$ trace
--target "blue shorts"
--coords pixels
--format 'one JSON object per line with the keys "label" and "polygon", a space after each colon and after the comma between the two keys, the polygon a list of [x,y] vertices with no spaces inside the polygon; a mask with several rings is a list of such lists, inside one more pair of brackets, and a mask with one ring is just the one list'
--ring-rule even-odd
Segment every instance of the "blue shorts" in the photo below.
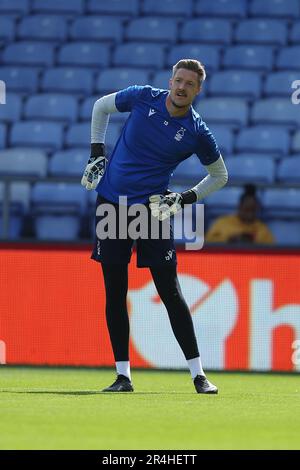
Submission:
{"label": "blue shorts", "polygon": [[[158,238],[151,239],[151,235],[146,238],[131,239],[127,232],[126,238],[121,239],[118,232],[115,238],[98,238],[96,229],[95,231],[95,242],[91,258],[100,263],[113,264],[129,264],[134,245],[136,243],[137,255],[137,267],[149,267],[163,265],[176,265],[177,261],[172,226],[170,226],[170,238],[162,238],[162,223],[159,222],[160,229]],[[102,196],[98,196],[96,203],[96,208],[102,204],[108,203],[113,205],[116,211],[117,227],[119,219],[119,205],[106,200]],[[95,229],[100,221],[108,214],[101,216],[96,214],[95,221]],[[148,217],[150,223],[152,216],[149,207],[147,205]],[[127,217],[128,222],[127,227],[133,219],[132,215]],[[170,223],[169,219],[163,224]],[[149,222],[147,228],[151,226]]]}

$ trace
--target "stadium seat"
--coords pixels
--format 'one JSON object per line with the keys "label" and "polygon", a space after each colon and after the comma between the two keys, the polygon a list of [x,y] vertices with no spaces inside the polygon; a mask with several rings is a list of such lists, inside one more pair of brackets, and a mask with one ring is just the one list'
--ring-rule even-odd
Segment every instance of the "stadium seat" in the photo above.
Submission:
{"label": "stadium seat", "polygon": [[226,159],[226,166],[228,171],[229,177],[230,182],[242,184],[247,183],[251,183],[256,184],[260,183],[273,184],[275,177],[275,166],[274,159],[270,157],[266,156],[262,159],[261,158],[249,157],[244,156],[242,157],[232,157]]}
{"label": "stadium seat", "polygon": [[30,6],[30,4],[29,0],[0,0],[0,15],[4,15],[11,14],[19,16],[23,15],[28,14]]}
{"label": "stadium seat", "polygon": [[49,43],[41,42],[30,42],[25,41],[9,44],[5,49],[2,56],[3,62],[6,64],[27,65],[38,66],[43,66],[47,67],[52,65],[54,58],[54,52],[53,45]]}
{"label": "stadium seat", "polygon": [[[21,237],[22,228],[23,224],[23,215],[19,208],[12,207],[9,212],[8,233],[6,238],[9,240],[15,240]],[[2,207],[1,202],[0,204],[0,236],[2,236],[3,228]]]}
{"label": "stadium seat", "polygon": [[226,71],[215,72],[210,79],[209,84],[209,93],[213,96],[239,96],[243,98],[256,98],[260,96],[261,92],[261,77],[259,73],[251,71],[241,70],[228,70]]}
{"label": "stadium seat", "polygon": [[133,42],[134,43],[127,43],[116,47],[113,57],[113,66],[124,66],[128,67],[133,66],[133,67],[162,68],[164,67],[164,51],[161,45],[157,44],[154,44],[138,42],[137,43]]}
{"label": "stadium seat", "polygon": [[171,67],[181,59],[185,57],[190,57],[199,60],[204,63],[206,68],[209,69],[214,70],[219,68],[220,60],[220,52],[218,46],[210,45],[199,45],[191,43],[189,44],[182,44],[172,47],[169,52],[167,58],[167,66]]}
{"label": "stadium seat", "polygon": [[93,71],[84,69],[72,67],[60,67],[58,68],[52,68],[45,70],[41,83],[41,87],[43,91],[53,92],[53,91],[69,93],[88,94],[92,93],[93,87]]}
{"label": "stadium seat", "polygon": [[299,152],[300,152],[300,130],[298,130],[294,135],[292,139],[292,152],[296,153]]}
{"label": "stadium seat", "polygon": [[89,153],[90,140],[91,128],[90,121],[86,123],[78,123],[70,125],[66,133],[65,140],[65,145],[68,147],[82,147],[86,148]]}
{"label": "stadium seat", "polygon": [[89,156],[85,150],[81,148],[70,148],[70,149],[62,151],[55,152],[52,156],[49,165],[49,171],[50,175],[57,176],[77,176],[81,178],[82,175],[88,160]]}
{"label": "stadium seat", "polygon": [[46,150],[57,149],[61,148],[63,141],[63,125],[58,123],[50,122],[45,122],[34,121],[30,122],[18,122],[12,125],[10,140],[10,146],[19,146],[40,147]]}
{"label": "stadium seat", "polygon": [[280,161],[280,160],[282,156],[278,153],[274,152],[275,153],[269,153],[265,154],[264,152],[260,153],[254,152],[243,152],[241,153],[237,153],[231,156],[231,157],[236,158],[236,157],[241,158],[247,158],[251,159],[256,158],[258,162],[262,160],[267,157],[268,159],[272,158],[275,162]]}
{"label": "stadium seat", "polygon": [[66,214],[56,215],[49,214],[45,215],[39,215],[35,216],[34,222],[35,228],[35,233],[38,240],[61,241],[73,241],[78,240],[81,226],[81,220],[78,216],[74,215],[64,215]]}
{"label": "stadium seat", "polygon": [[80,184],[72,183],[61,183],[39,182],[32,187],[31,200],[35,213],[42,214],[40,213],[71,214],[83,214],[86,208],[86,204],[87,200],[86,191]]}
{"label": "stadium seat", "polygon": [[44,151],[37,149],[15,148],[6,150],[0,151],[0,175],[21,175],[32,176],[45,177],[47,173],[47,166],[48,164],[47,155]]}
{"label": "stadium seat", "polygon": [[235,41],[238,43],[257,43],[264,44],[285,45],[287,41],[287,25],[284,21],[280,20],[272,19],[250,19],[248,20],[240,21],[236,28],[235,35]]}
{"label": "stadium seat", "polygon": [[274,72],[267,75],[266,78],[263,89],[264,95],[272,97],[275,96],[281,96],[287,98],[291,97],[292,90],[291,86],[294,81],[299,79],[299,73],[295,71],[282,71],[280,72]]}
{"label": "stadium seat", "polygon": [[260,100],[255,102],[252,109],[251,114],[251,120],[253,124],[276,124],[285,125],[291,127],[300,126],[300,116],[299,109],[289,100],[285,98],[268,98],[270,99]]}
{"label": "stadium seat", "polygon": [[12,66],[10,67],[1,67],[1,78],[5,83],[9,84],[9,90],[13,92],[26,93],[32,93],[36,91],[38,87],[38,72],[35,68],[17,67]]}
{"label": "stadium seat", "polygon": [[25,40],[40,40],[63,41],[66,39],[67,33],[67,26],[66,21],[63,17],[55,15],[36,15],[32,16],[24,17],[21,21],[18,27],[18,38]]}
{"label": "stadium seat", "polygon": [[24,114],[27,119],[36,119],[47,120],[53,119],[53,120],[69,122],[70,121],[77,121],[78,107],[77,99],[71,95],[61,94],[39,94],[30,96],[25,106]]}
{"label": "stadium seat", "polygon": [[289,158],[285,158],[280,161],[278,165],[277,174],[277,180],[283,183],[288,183],[292,184],[295,183],[299,184],[300,182],[300,157],[291,157]]}
{"label": "stadium seat", "polygon": [[172,70],[161,70],[156,72],[155,73],[151,81],[151,85],[156,88],[165,89],[169,89],[169,80],[171,79],[172,75]]}
{"label": "stadium seat", "polygon": [[250,69],[256,70],[267,71],[271,70],[273,65],[273,50],[272,46],[244,45],[237,46],[229,47],[224,51],[224,56],[223,63],[225,68]]}
{"label": "stadium seat", "polygon": [[283,219],[281,220],[272,220],[268,221],[268,225],[275,239],[276,243],[280,245],[291,246],[300,246],[300,221],[288,221]]}
{"label": "stadium seat", "polygon": [[132,85],[144,85],[149,84],[149,72],[145,70],[141,69],[119,68],[112,68],[101,71],[97,77],[95,90],[102,94],[118,91]]}
{"label": "stadium seat", "polygon": [[227,214],[229,213],[236,212],[239,202],[240,197],[244,189],[240,187],[225,187],[220,190],[213,193],[206,197],[204,201],[205,205],[205,211],[207,211],[209,217]]}
{"label": "stadium seat", "polygon": [[[99,95],[95,95],[84,100],[81,106],[80,111],[80,119],[84,121],[84,120],[91,121],[93,107],[97,99],[99,99]],[[125,122],[129,114],[130,113],[123,113],[117,112],[115,113],[111,113],[110,116],[109,121],[109,125],[112,123],[118,122],[119,124],[120,125]]]}
{"label": "stadium seat", "polygon": [[174,171],[173,176],[173,180],[188,184],[195,185],[203,178],[208,174],[206,170],[203,165],[202,165],[198,156],[194,154],[179,164]]}
{"label": "stadium seat", "polygon": [[300,21],[294,21],[292,25],[291,26],[290,34],[289,38],[291,43],[294,44],[299,44],[300,42]]}
{"label": "stadium seat", "polygon": [[249,11],[252,16],[274,17],[285,18],[295,18],[299,17],[300,13],[300,6],[298,0],[288,0],[290,1],[282,0],[263,0],[265,1],[258,0],[254,0],[249,5],[250,9]]}
{"label": "stadium seat", "polygon": [[246,126],[248,119],[248,106],[244,99],[240,98],[210,98],[200,99],[195,107],[196,111],[200,114],[203,119],[209,123],[221,123],[238,126]]}
{"label": "stadium seat", "polygon": [[288,70],[291,69],[295,69],[300,70],[300,64],[299,60],[300,52],[300,46],[290,46],[292,47],[288,47],[279,49],[276,63],[276,67],[279,69],[284,69]]}
{"label": "stadium seat", "polygon": [[105,144],[107,148],[111,151],[115,145],[121,134],[121,127],[119,123],[115,123],[111,122],[108,127],[107,130],[105,138]]}
{"label": "stadium seat", "polygon": [[242,18],[246,16],[247,12],[247,0],[231,1],[233,0],[213,0],[215,1],[207,0],[196,0],[195,13],[199,16],[217,16],[237,18]]}
{"label": "stadium seat", "polygon": [[89,16],[77,17],[70,28],[70,37],[75,40],[98,40],[105,41],[120,42],[122,38],[123,34],[123,29],[122,22],[120,18],[113,17]]}
{"label": "stadium seat", "polygon": [[0,17],[0,40],[8,41],[12,41],[14,39],[15,35],[15,22],[13,18],[5,17]]}
{"label": "stadium seat", "polygon": [[110,57],[109,49],[108,45],[99,43],[91,42],[77,42],[75,43],[69,43],[62,45],[58,53],[58,63],[62,65],[72,65],[98,67],[104,66],[105,67],[109,65]]}
{"label": "stadium seat", "polygon": [[155,0],[145,0],[142,3],[142,13],[146,15],[159,15],[176,16],[179,18],[190,16],[192,15],[192,11],[193,7],[192,0],[186,0],[183,2],[180,0],[165,0],[162,2]]}
{"label": "stadium seat", "polygon": [[176,42],[177,36],[177,24],[176,20],[168,18],[150,17],[144,17],[130,21],[127,26],[125,36],[127,40],[132,41],[137,41],[166,42]]}
{"label": "stadium seat", "polygon": [[88,0],[86,8],[88,13],[94,13],[110,15],[114,14],[119,16],[128,17],[137,16],[139,12],[139,0],[126,0],[126,2],[123,0],[114,0],[109,2],[105,2],[97,0]]}
{"label": "stadium seat", "polygon": [[232,30],[231,23],[227,20],[222,19],[218,18],[207,18],[205,19],[196,19],[188,20],[183,23],[182,28],[180,32],[180,41],[185,42],[199,42],[203,43],[226,44],[230,44],[232,35]]}
{"label": "stadium seat", "polygon": [[32,11],[35,13],[52,13],[61,14],[78,15],[82,14],[84,7],[84,0],[60,1],[62,0],[33,0],[32,5]]}
{"label": "stadium seat", "polygon": [[[22,214],[28,212],[30,206],[31,188],[30,183],[26,182],[14,182],[10,184],[10,191],[9,198],[11,206],[18,207],[22,210]],[[0,182],[0,206],[2,205],[4,196],[4,183]],[[2,157],[2,151],[0,154]],[[1,236],[1,230],[0,233]]]}
{"label": "stadium seat", "polygon": [[222,154],[226,157],[226,155],[232,153],[233,149],[234,140],[233,133],[232,129],[228,128],[230,127],[226,125],[217,124],[213,124],[207,123],[208,126],[215,138]]}
{"label": "stadium seat", "polygon": [[4,148],[6,145],[6,136],[7,134],[6,125],[2,123],[0,123],[0,148]]}
{"label": "stadium seat", "polygon": [[7,93],[6,96],[6,104],[4,105],[0,105],[0,121],[8,122],[12,122],[17,121],[20,119],[22,110],[22,102],[21,97],[17,94],[11,93]]}
{"label": "stadium seat", "polygon": [[265,189],[262,199],[262,205],[264,210],[264,214],[268,217],[273,218],[280,218],[299,219],[300,215],[300,189],[290,188],[271,188],[269,189]]}
{"label": "stadium seat", "polygon": [[241,130],[236,140],[236,151],[247,152],[256,152],[260,153],[264,152],[280,154],[287,154],[289,150],[290,140],[288,131],[277,126],[255,126]]}

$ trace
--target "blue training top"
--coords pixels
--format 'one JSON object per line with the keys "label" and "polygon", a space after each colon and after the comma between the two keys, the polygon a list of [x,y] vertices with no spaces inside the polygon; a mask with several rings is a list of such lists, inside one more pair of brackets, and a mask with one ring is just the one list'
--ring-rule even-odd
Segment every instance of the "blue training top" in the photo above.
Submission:
{"label": "blue training top", "polygon": [[167,90],[156,89],[149,86],[138,86],[134,85],[120,91],[116,94],[115,105],[120,112],[126,112],[131,111],[120,136],[111,155],[105,172],[96,189],[98,193],[109,201],[117,203],[119,195],[127,195],[127,204],[142,203],[147,203],[150,195],[164,193],[168,186],[171,174],[178,164],[195,153],[203,165],[208,165],[216,161],[221,155],[214,137],[197,112],[191,107],[188,113],[183,117],[172,117],[166,107]]}

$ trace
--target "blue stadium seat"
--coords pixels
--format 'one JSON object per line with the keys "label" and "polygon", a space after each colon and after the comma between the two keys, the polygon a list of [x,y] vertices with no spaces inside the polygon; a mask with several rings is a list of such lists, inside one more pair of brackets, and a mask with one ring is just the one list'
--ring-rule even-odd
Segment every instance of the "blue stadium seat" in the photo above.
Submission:
{"label": "blue stadium seat", "polygon": [[220,60],[220,51],[218,46],[210,45],[199,45],[191,43],[192,44],[183,44],[172,47],[169,52],[167,59],[167,65],[172,66],[176,63],[183,58],[188,57],[199,60],[204,64],[206,68],[214,70],[219,68]]}
{"label": "blue stadium seat", "polygon": [[222,215],[230,213],[236,211],[238,206],[240,197],[244,189],[240,187],[225,187],[220,190],[213,193],[206,197],[204,201],[205,203],[205,209],[208,213],[209,217]]}
{"label": "blue stadium seat", "polygon": [[290,1],[282,0],[263,0],[265,1],[257,0],[253,0],[250,4],[250,12],[251,16],[255,16],[287,18],[295,18],[299,17],[300,13],[300,6],[298,0],[288,0]]}
{"label": "blue stadium seat", "polygon": [[260,183],[273,183],[275,178],[275,163],[273,158],[266,156],[262,159],[253,157],[244,157],[232,157],[226,159],[226,166],[228,171],[229,177],[230,182],[235,183],[251,183],[255,184]]}
{"label": "blue stadium seat", "polygon": [[151,85],[156,88],[165,89],[169,89],[169,80],[171,79],[172,75],[172,70],[167,69],[169,70],[160,70],[156,72],[155,73],[151,81]]}
{"label": "blue stadium seat", "polygon": [[64,214],[68,213],[83,214],[86,208],[87,198],[85,189],[80,184],[72,183],[61,183],[39,182],[32,188],[31,199],[34,210],[38,213],[60,213]]}
{"label": "blue stadium seat", "polygon": [[300,182],[300,157],[293,157],[289,158],[285,158],[280,161],[278,166],[277,173],[277,178],[280,182],[287,183],[291,183],[291,184],[295,183],[299,184]]}
{"label": "blue stadium seat", "polygon": [[66,147],[82,147],[86,148],[89,153],[89,145],[90,141],[91,127],[90,122],[85,123],[78,123],[70,125],[66,133],[65,141]]}
{"label": "blue stadium seat", "polygon": [[105,41],[120,42],[122,38],[123,34],[123,29],[122,22],[120,18],[113,17],[89,16],[77,17],[70,28],[70,37],[75,40],[100,40]]}
{"label": "blue stadium seat", "polygon": [[225,156],[228,154],[232,153],[233,150],[234,140],[232,128],[231,130],[230,127],[226,125],[216,124],[212,124],[208,123],[208,126],[215,138],[222,154]]}
{"label": "blue stadium seat", "polygon": [[245,44],[253,43],[268,44],[281,45],[285,45],[287,41],[287,24],[283,21],[274,19],[251,19],[239,22],[236,29],[235,34],[235,41],[238,43],[247,43]]}
{"label": "blue stadium seat", "polygon": [[32,11],[35,13],[49,13],[64,14],[75,15],[83,13],[84,5],[84,0],[60,1],[62,0],[33,0],[32,5]]}
{"label": "blue stadium seat", "polygon": [[49,171],[50,175],[57,176],[76,176],[81,177],[87,163],[89,156],[84,149],[80,148],[70,148],[70,149],[62,151],[55,152],[52,156],[49,165]]}
{"label": "blue stadium seat", "polygon": [[252,127],[241,130],[236,140],[236,151],[247,152],[256,152],[260,153],[264,152],[280,154],[288,154],[290,143],[290,139],[288,131],[277,126],[254,126]]}
{"label": "blue stadium seat", "polygon": [[22,110],[22,101],[20,96],[16,94],[11,93],[7,93],[6,96],[6,104],[4,105],[0,105],[0,121],[11,122],[17,121],[20,119]]}
{"label": "blue stadium seat", "polygon": [[29,11],[30,5],[29,0],[0,0],[0,14],[3,15],[11,14],[18,15],[23,15],[28,13]]}
{"label": "blue stadium seat", "polygon": [[299,60],[300,50],[300,46],[290,46],[292,47],[281,48],[278,53],[276,64],[277,68],[280,69],[292,70],[293,69],[300,70],[300,64]]}
{"label": "blue stadium seat", "polygon": [[[23,224],[23,215],[19,208],[15,208],[14,207],[10,209],[9,221],[8,234],[7,239],[10,240],[15,240],[21,237],[22,228]],[[1,203],[0,204],[0,234],[2,234],[3,226],[2,214],[2,210]]]}
{"label": "blue stadium seat", "polygon": [[126,66],[154,68],[163,68],[164,64],[164,51],[160,44],[156,44],[144,43],[140,42],[136,43],[135,42],[131,43],[123,44],[116,47],[113,57],[113,62],[114,66]]}
{"label": "blue stadium seat", "polygon": [[109,151],[111,152],[111,151],[114,147],[121,133],[121,127],[119,123],[114,123],[110,122],[108,126],[105,138],[105,144]]}
{"label": "blue stadium seat", "polygon": [[10,67],[1,67],[1,78],[5,83],[9,84],[10,91],[22,93],[32,93],[36,91],[38,87],[38,72],[35,68],[17,67],[12,66]]}
{"label": "blue stadium seat", "polygon": [[287,98],[291,97],[292,90],[291,86],[294,81],[299,79],[299,73],[295,71],[283,71],[277,72],[269,73],[266,77],[263,91],[266,96],[283,96]]}
{"label": "blue stadium seat", "polygon": [[163,42],[176,42],[177,36],[177,24],[176,20],[168,18],[150,17],[142,17],[144,18],[133,19],[127,26],[125,35],[127,40],[134,41],[149,41],[154,42],[158,41]]}
{"label": "blue stadium seat", "polygon": [[231,42],[232,33],[232,29],[231,24],[228,20],[217,18],[207,18],[205,19],[196,19],[188,20],[183,23],[182,28],[180,32],[180,40],[183,42],[199,42],[203,43],[228,44]]}
{"label": "blue stadium seat", "polygon": [[262,205],[264,210],[264,214],[268,217],[273,218],[280,218],[299,219],[300,215],[300,189],[290,188],[271,188],[269,189],[265,189],[262,199]]}
{"label": "blue stadium seat", "polygon": [[280,245],[291,246],[300,246],[300,221],[288,221],[283,219],[281,220],[272,220],[268,221],[268,225],[275,239],[276,243]]}
{"label": "blue stadium seat", "polygon": [[213,0],[215,1],[207,0],[196,0],[195,13],[200,16],[217,16],[237,18],[242,18],[246,16],[247,12],[247,0],[231,1],[233,0]]}
{"label": "blue stadium seat", "polygon": [[18,122],[12,125],[10,140],[10,146],[26,146],[43,148],[46,150],[61,148],[63,141],[63,125],[58,123],[50,122],[45,122],[34,121],[30,122]]}
{"label": "blue stadium seat", "polygon": [[39,94],[30,96],[25,106],[24,114],[27,119],[41,119],[63,121],[69,122],[70,121],[77,121],[78,107],[77,99],[71,95],[59,94]]}
{"label": "blue stadium seat", "polygon": [[88,94],[92,93],[93,87],[93,71],[84,69],[72,67],[60,67],[58,68],[52,68],[45,70],[41,83],[41,87],[43,91],[53,92],[53,91],[69,93]]}
{"label": "blue stadium seat", "polygon": [[6,145],[6,138],[7,132],[6,125],[1,123],[0,124],[0,148],[4,148]]}
{"label": "blue stadium seat", "polygon": [[58,53],[58,63],[62,65],[72,65],[85,66],[98,67],[103,66],[105,67],[109,65],[110,58],[110,54],[108,45],[99,43],[91,42],[77,42],[75,43],[68,43],[62,46]]}
{"label": "blue stadium seat", "polygon": [[244,99],[240,98],[220,98],[210,98],[200,99],[195,107],[196,111],[201,115],[203,119],[209,123],[213,122],[216,123],[221,123],[233,125],[238,126],[246,126],[248,119],[248,106]]}
{"label": "blue stadium seat", "polygon": [[284,98],[268,98],[270,99],[260,100],[255,102],[252,109],[251,116],[251,120],[253,124],[278,124],[285,125],[291,127],[300,126],[300,113],[298,107],[291,102],[291,100]]}
{"label": "blue stadium seat", "polygon": [[80,217],[73,215],[54,215],[50,214],[48,215],[39,215],[35,216],[34,222],[36,238],[39,240],[48,241],[76,241],[79,237],[81,221]]}
{"label": "blue stadium seat", "polygon": [[290,34],[289,38],[291,43],[294,44],[299,44],[300,42],[300,21],[294,21],[292,25],[291,26]]}
{"label": "blue stadium seat", "polygon": [[294,135],[292,139],[292,152],[295,153],[300,152],[300,130],[298,130]]}
{"label": "blue stadium seat", "polygon": [[101,71],[97,77],[95,90],[102,94],[111,92],[118,91],[132,85],[145,85],[149,83],[149,72],[145,70],[141,69],[119,68],[112,68]]}
{"label": "blue stadium seat", "polygon": [[30,42],[25,41],[9,44],[5,49],[3,53],[2,59],[5,64],[30,65],[37,66],[51,66],[53,62],[54,58],[54,52],[53,45],[49,43],[41,42]]}
{"label": "blue stadium seat", "polygon": [[8,149],[0,152],[0,174],[5,175],[19,175],[34,176],[45,177],[47,173],[47,164],[48,166],[47,154],[41,150],[35,149],[13,148],[15,149]]}
{"label": "blue stadium seat", "polygon": [[111,15],[114,14],[121,16],[128,17],[137,16],[139,12],[139,0],[114,0],[109,2],[105,2],[97,0],[88,0],[86,9],[88,13],[95,13]]}
{"label": "blue stadium seat", "polygon": [[200,161],[198,156],[194,154],[179,164],[174,171],[173,176],[174,180],[180,180],[182,184],[183,182],[187,184],[194,185],[196,184],[203,178],[208,174],[206,170]]}
{"label": "blue stadium seat", "polygon": [[55,15],[36,15],[32,16],[24,17],[21,21],[18,27],[18,38],[25,40],[42,40],[63,41],[66,39],[67,33],[67,25],[65,20],[63,17]]}
{"label": "blue stadium seat", "polygon": [[184,17],[191,16],[193,7],[192,0],[186,0],[183,2],[180,0],[164,0],[164,2],[160,2],[156,0],[145,0],[142,4],[142,13],[146,15],[159,15],[176,16],[180,18]]}
{"label": "blue stadium seat", "polygon": [[[10,192],[9,197],[11,206],[20,208],[23,214],[29,211],[30,203],[31,192],[31,188],[30,183],[26,182],[14,182],[10,184]],[[0,208],[2,204],[4,196],[4,183],[0,183]],[[1,157],[3,152],[0,152]],[[1,235],[1,229],[0,232]]]}
{"label": "blue stadium seat", "polygon": [[226,70],[228,71],[215,72],[210,79],[209,84],[209,93],[213,96],[239,96],[245,98],[256,98],[260,96],[261,92],[261,82],[262,80],[260,74],[256,72],[243,70]]}
{"label": "blue stadium seat", "polygon": [[15,23],[13,19],[8,17],[0,17],[0,40],[8,41],[12,41],[14,39],[15,35]]}
{"label": "blue stadium seat", "polygon": [[251,159],[256,158],[258,162],[262,160],[267,157],[267,158],[272,159],[276,162],[281,160],[282,155],[279,154],[281,153],[275,153],[277,152],[271,153],[267,153],[267,154],[263,152],[262,153],[252,152],[240,152],[242,153],[237,153],[231,156],[231,157],[236,158],[236,157],[241,158],[247,158]]}
{"label": "blue stadium seat", "polygon": [[[98,100],[99,99],[99,95],[95,95],[84,100],[81,106],[80,113],[80,119],[83,120],[91,121],[93,107],[97,99]],[[124,123],[128,117],[129,113],[125,113],[115,112],[117,113],[112,113],[110,114],[109,125],[116,122],[120,125]]]}
{"label": "blue stadium seat", "polygon": [[271,70],[273,65],[273,50],[272,46],[244,45],[240,45],[227,48],[224,53],[224,57],[223,62],[225,68],[249,69],[265,71]]}

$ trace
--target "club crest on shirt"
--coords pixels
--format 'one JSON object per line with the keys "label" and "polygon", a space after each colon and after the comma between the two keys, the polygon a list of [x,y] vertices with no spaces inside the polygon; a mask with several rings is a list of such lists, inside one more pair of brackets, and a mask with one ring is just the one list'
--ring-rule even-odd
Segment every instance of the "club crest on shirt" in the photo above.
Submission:
{"label": "club crest on shirt", "polygon": [[181,140],[184,136],[184,134],[186,130],[185,128],[181,127],[177,132],[174,138],[175,140],[180,141],[181,141]]}

